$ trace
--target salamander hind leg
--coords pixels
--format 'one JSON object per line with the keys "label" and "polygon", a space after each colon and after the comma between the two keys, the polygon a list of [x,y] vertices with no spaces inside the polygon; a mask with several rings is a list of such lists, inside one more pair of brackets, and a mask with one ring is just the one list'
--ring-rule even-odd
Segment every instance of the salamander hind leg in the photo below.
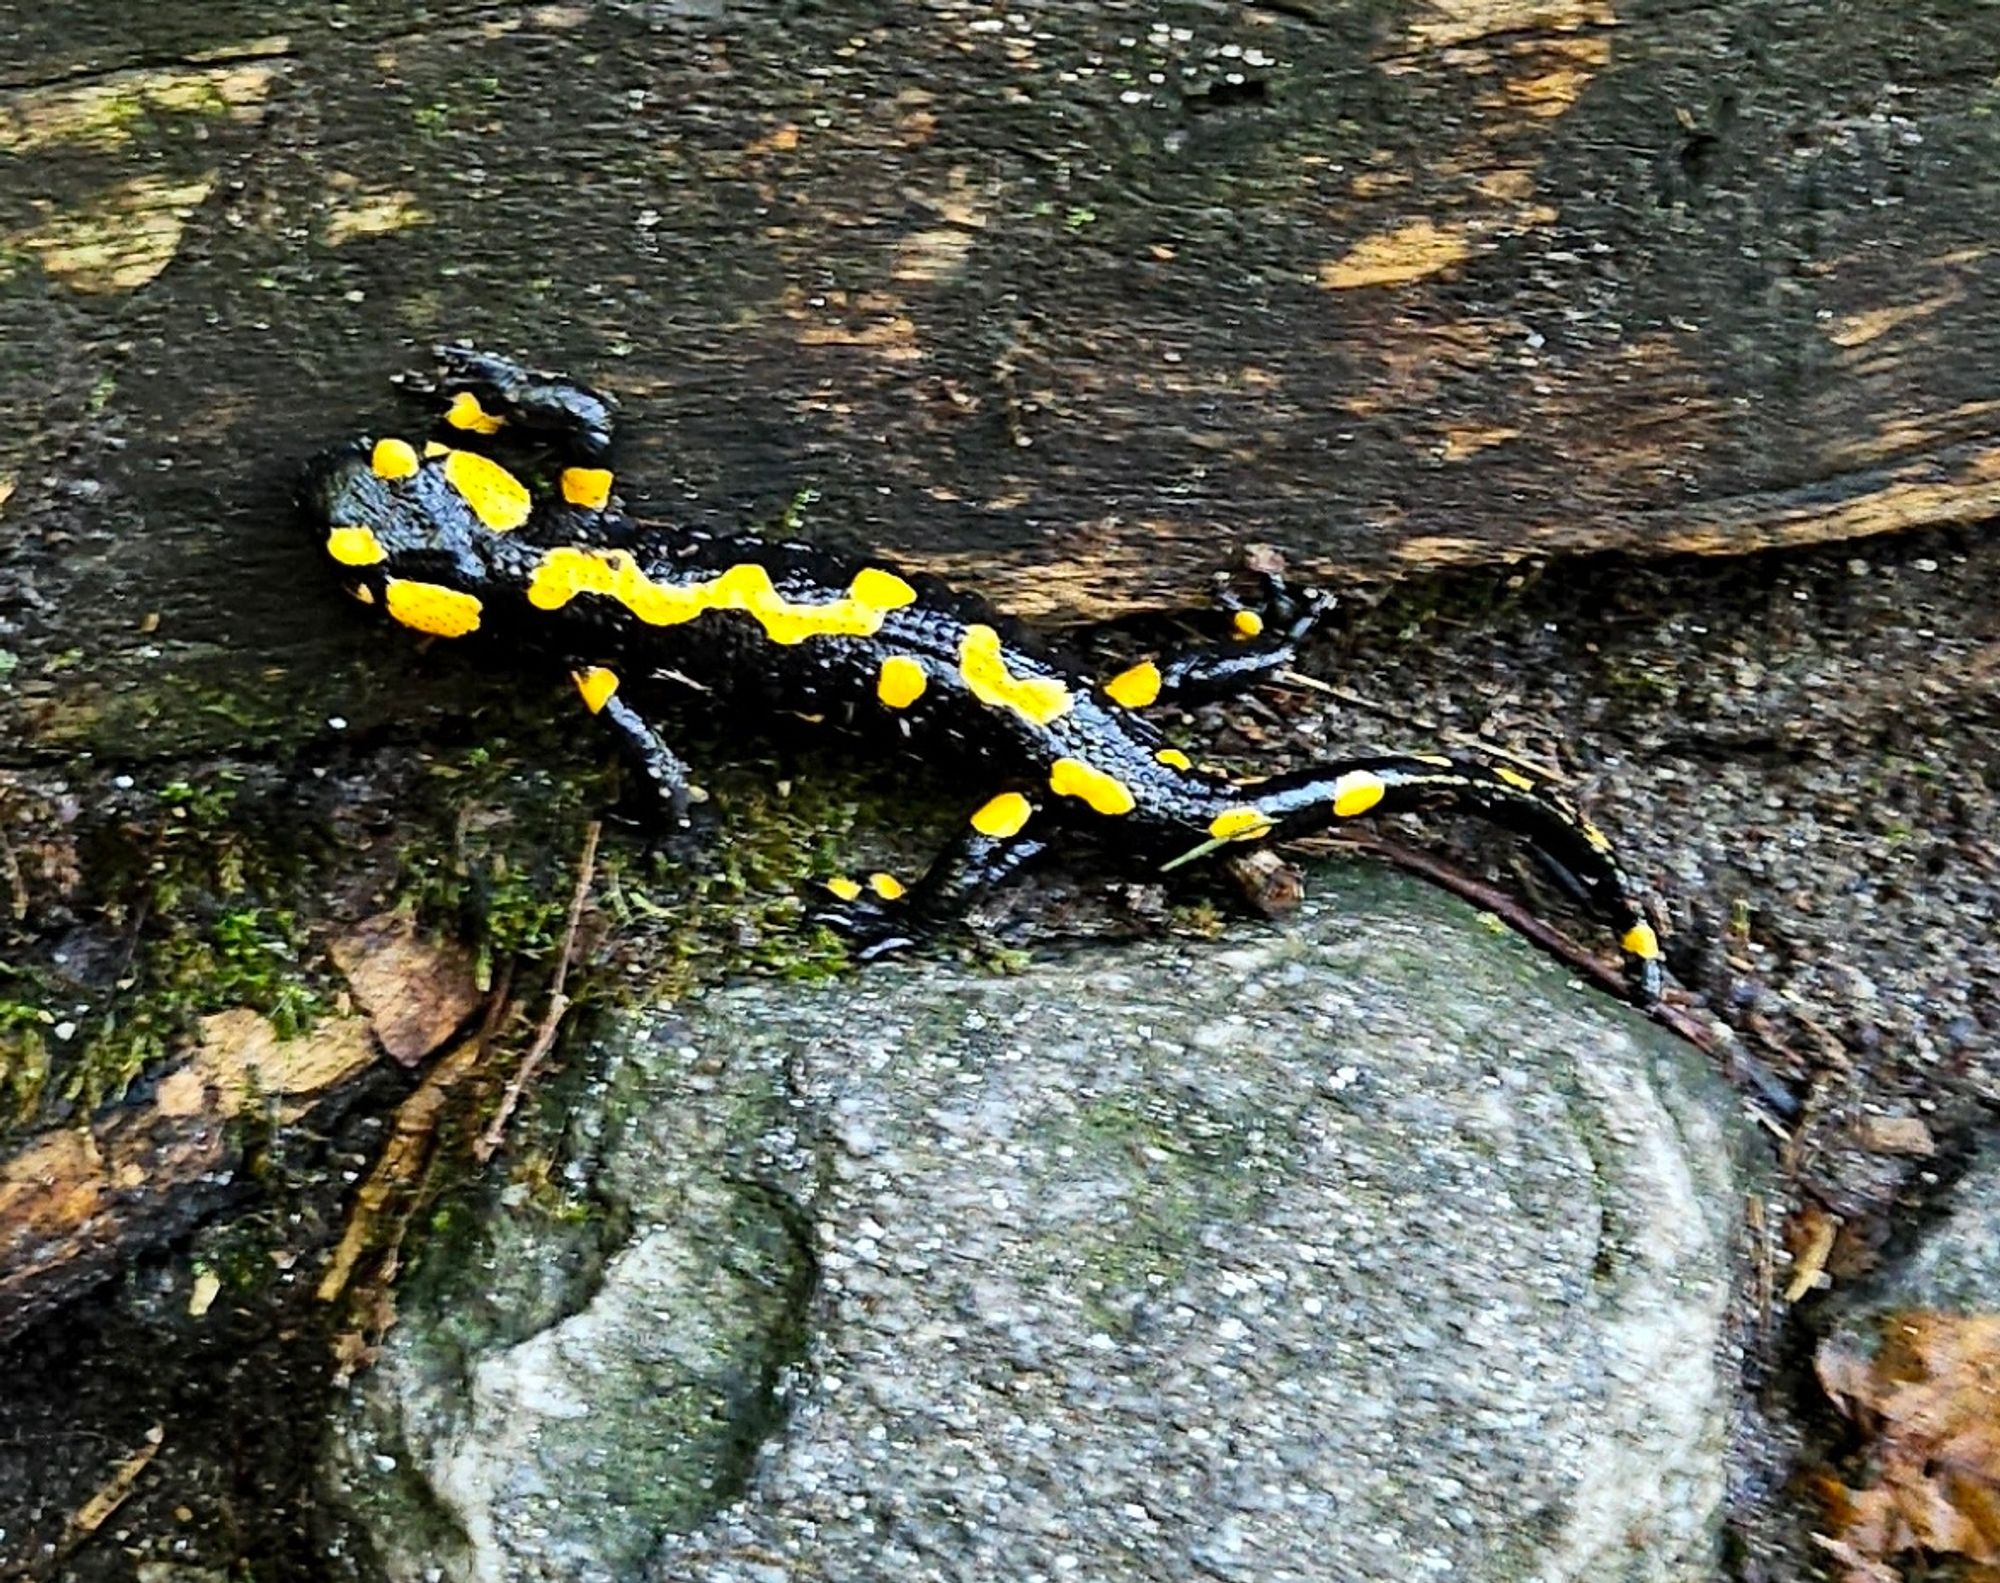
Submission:
{"label": "salamander hind leg", "polygon": [[1333,607],[1333,597],[1313,587],[1291,590],[1274,567],[1263,567],[1254,572],[1261,593],[1255,600],[1245,601],[1230,590],[1226,578],[1218,581],[1217,604],[1228,625],[1228,636],[1218,644],[1206,645],[1157,661],[1147,660],[1133,666],[1103,684],[1102,691],[1110,701],[1127,708],[1143,708],[1155,702],[1194,704],[1239,694],[1294,664],[1298,646]]}
{"label": "salamander hind leg", "polygon": [[964,831],[938,855],[920,881],[906,890],[888,875],[871,875],[866,882],[840,876],[826,883],[831,898],[813,911],[812,918],[846,937],[858,959],[866,962],[908,947],[955,921],[973,900],[1014,878],[1046,851],[1046,842],[1031,829],[1040,807],[1027,794],[1009,790],[990,799],[973,813]]}

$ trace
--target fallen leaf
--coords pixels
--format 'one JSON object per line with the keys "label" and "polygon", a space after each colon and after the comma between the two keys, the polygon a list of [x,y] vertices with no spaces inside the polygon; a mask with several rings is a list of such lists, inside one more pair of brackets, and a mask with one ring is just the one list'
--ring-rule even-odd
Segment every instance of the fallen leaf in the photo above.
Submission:
{"label": "fallen leaf", "polygon": [[1927,1124],[1920,1118],[1912,1116],[1877,1116],[1863,1118],[1856,1128],[1857,1138],[1862,1147],[1872,1152],[1923,1158],[1933,1156],[1936,1151],[1935,1140]]}
{"label": "fallen leaf", "polygon": [[419,939],[408,919],[386,912],[367,919],[331,944],[331,957],[347,979],[355,1002],[367,1017],[377,1039],[390,1056],[405,1067],[415,1065],[446,1042],[481,1003],[472,954],[455,944],[435,944]]}
{"label": "fallen leaf", "polygon": [[203,1271],[196,1276],[192,1285],[187,1312],[194,1318],[204,1317],[210,1309],[221,1290],[221,1280],[213,1271]]}
{"label": "fallen leaf", "polygon": [[1841,1221],[1819,1204],[1807,1203],[1786,1223],[1785,1238],[1793,1257],[1793,1271],[1782,1298],[1787,1304],[1795,1304],[1819,1283],[1834,1245]]}
{"label": "fallen leaf", "polygon": [[201,1045],[191,1061],[160,1079],[153,1102],[160,1116],[183,1119],[207,1112],[226,1118],[239,1114],[251,1099],[273,1107],[278,1120],[289,1122],[306,1113],[318,1097],[376,1059],[362,1018],[328,1017],[303,1036],[282,1039],[269,1019],[247,1008],[235,1008],[200,1019]]}
{"label": "fallen leaf", "polygon": [[1845,1583],[1887,1583],[1898,1575],[1890,1562],[1911,1549],[1955,1555],[1981,1565],[2000,1564],[2000,1314],[1954,1314],[1912,1310],[1884,1317],[1882,1346],[1871,1356],[1855,1343],[1831,1338],[1820,1347],[1815,1366],[1823,1388],[1868,1437],[1865,1449],[1866,1483],[1854,1488],[1829,1478],[1822,1484],[1831,1532],[1820,1542],[1846,1566]]}

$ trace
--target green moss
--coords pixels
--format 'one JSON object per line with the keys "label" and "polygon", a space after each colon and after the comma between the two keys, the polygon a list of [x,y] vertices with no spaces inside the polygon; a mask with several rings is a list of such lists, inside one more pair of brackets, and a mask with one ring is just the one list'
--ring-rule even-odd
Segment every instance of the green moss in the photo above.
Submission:
{"label": "green moss", "polygon": [[43,1096],[49,1077],[51,1057],[49,1041],[59,1018],[49,1005],[47,992],[33,978],[0,960],[0,1092],[4,1092],[7,1113],[17,1122],[32,1114]]}
{"label": "green moss", "polygon": [[[326,1008],[325,967],[318,961],[302,919],[313,899],[311,841],[276,808],[243,806],[243,776],[220,770],[167,782],[149,797],[135,792],[117,817],[92,833],[82,854],[103,956],[89,980],[74,983],[46,966],[0,974],[0,999],[28,1010],[0,1020],[0,1051],[15,1123],[27,1123],[54,1098],[89,1110],[121,1095],[138,1078],[192,1043],[201,1015],[244,1006],[268,1016],[282,1035],[303,1033]],[[58,1018],[77,1029],[74,1040],[51,1048],[47,1033]],[[11,988],[26,977],[37,981],[34,995]],[[35,941],[17,943],[22,960],[32,959]]]}
{"label": "green moss", "polygon": [[[685,747],[711,794],[693,834],[662,843],[615,816],[619,785],[611,756],[565,713],[536,716],[517,687],[469,677],[415,738],[428,744],[436,726],[483,736],[426,750],[385,749],[342,772],[365,810],[336,838],[323,815],[303,818],[298,778],[256,767],[181,769],[150,794],[127,787],[91,820],[80,914],[94,937],[87,984],[60,973],[61,995],[0,985],[0,1000],[22,1007],[0,1029],[0,1126],[8,1102],[23,1125],[58,1102],[95,1108],[190,1046],[201,1015],[243,1005],[269,1016],[285,1034],[303,1031],[325,1009],[334,977],[323,955],[323,937],[359,907],[404,909],[433,931],[471,944],[485,981],[514,964],[514,994],[532,1005],[560,950],[586,824],[605,819],[585,925],[566,989],[580,1006],[667,1001],[735,972],[818,980],[848,965],[844,943],[806,918],[824,878],[883,866],[906,875],[927,861],[935,841],[910,827],[954,812],[913,801],[901,764],[858,764],[844,746],[806,747],[745,762],[742,741],[695,734]],[[143,767],[159,720],[190,729],[199,753],[212,720],[217,741],[296,740],[298,709],[272,693],[233,691],[198,664],[87,726],[92,744]],[[11,961],[49,967],[54,933],[41,942],[0,935]],[[390,706],[361,690],[348,713]],[[76,1038],[52,1042],[50,1027],[73,1020]]]}
{"label": "green moss", "polygon": [[216,915],[205,934],[172,936],[164,954],[171,977],[181,985],[198,986],[200,999],[222,1006],[247,1006],[266,1015],[282,1037],[296,1037],[329,1009],[317,986],[300,978],[303,941],[293,912],[253,906]]}

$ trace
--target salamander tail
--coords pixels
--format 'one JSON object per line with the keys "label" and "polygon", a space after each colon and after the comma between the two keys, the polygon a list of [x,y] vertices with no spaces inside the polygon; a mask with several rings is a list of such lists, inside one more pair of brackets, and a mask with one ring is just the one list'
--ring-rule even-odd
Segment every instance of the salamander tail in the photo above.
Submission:
{"label": "salamander tail", "polygon": [[1609,838],[1548,785],[1506,763],[1462,756],[1404,755],[1344,759],[1247,786],[1243,803],[1220,812],[1209,826],[1212,839],[1226,843],[1301,834],[1365,816],[1433,808],[1468,814],[1504,826],[1525,837],[1562,885],[1617,932],[1631,995],[1641,1004],[1652,1004],[1660,992],[1662,974],[1659,941],[1640,904],[1640,895],[1617,859]]}

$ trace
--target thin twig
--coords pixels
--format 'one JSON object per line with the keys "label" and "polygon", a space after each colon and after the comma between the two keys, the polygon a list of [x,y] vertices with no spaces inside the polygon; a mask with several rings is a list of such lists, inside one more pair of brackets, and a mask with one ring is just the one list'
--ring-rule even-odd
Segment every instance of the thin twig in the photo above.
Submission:
{"label": "thin twig", "polygon": [[55,1551],[55,1561],[64,1562],[96,1533],[131,1495],[141,1476],[165,1444],[164,1425],[155,1425],[149,1430],[140,1446],[114,1469],[111,1474],[70,1517]]}
{"label": "thin twig", "polygon": [[[370,1284],[378,1289],[387,1283],[382,1268],[393,1263],[404,1237],[422,1177],[432,1156],[438,1125],[452,1092],[468,1075],[480,1068],[485,1052],[510,1010],[512,960],[504,964],[488,996],[478,1030],[444,1054],[395,1110],[389,1134],[367,1179],[357,1189],[344,1232],[318,1283],[317,1297],[328,1303],[344,1295],[363,1256],[380,1255]],[[351,1306],[358,1312],[367,1306],[366,1293]]]}
{"label": "thin twig", "polygon": [[586,829],[563,939],[552,984],[548,1004],[532,1044],[505,1089],[495,1115],[473,1151],[482,1164],[490,1160],[503,1141],[506,1127],[524,1092],[552,1048],[570,1003],[566,990],[567,977],[574,955],[581,917],[593,877],[595,857],[602,828],[601,821],[591,821]]}
{"label": "thin twig", "polygon": [[1276,673],[1276,681],[1320,693],[1365,712],[1374,714],[1434,737],[1444,743],[1474,750],[1485,755],[1509,761],[1556,785],[1567,785],[1570,779],[1561,769],[1539,758],[1510,749],[1475,735],[1440,727],[1434,722],[1412,715],[1393,706],[1291,669]]}
{"label": "thin twig", "polygon": [[24,921],[28,916],[30,901],[22,869],[14,850],[4,834],[0,832],[0,872],[9,882],[12,905],[12,915],[16,921]]}
{"label": "thin twig", "polygon": [[[1426,853],[1391,840],[1357,831],[1344,831],[1331,839],[1335,845],[1369,854],[1431,882],[1486,911],[1601,988],[1621,998],[1629,998],[1623,972],[1531,912],[1522,901]],[[1650,1018],[1706,1054],[1714,1053],[1719,1043],[1713,1030],[1685,1007],[1662,1000],[1642,1009]]]}

